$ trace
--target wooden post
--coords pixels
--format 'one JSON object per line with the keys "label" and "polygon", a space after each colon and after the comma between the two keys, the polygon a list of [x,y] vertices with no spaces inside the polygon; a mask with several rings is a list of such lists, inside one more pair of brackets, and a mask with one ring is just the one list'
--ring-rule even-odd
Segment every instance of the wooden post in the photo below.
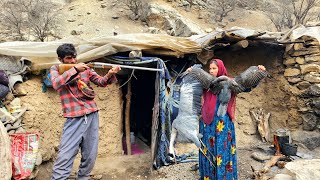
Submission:
{"label": "wooden post", "polygon": [[125,117],[125,125],[126,137],[127,151],[127,155],[131,155],[131,143],[130,138],[131,140],[130,135],[130,113],[131,97],[132,93],[131,92],[131,80],[129,80],[127,86],[126,102]]}
{"label": "wooden post", "polygon": [[[155,85],[155,97],[153,110],[152,123],[152,130],[151,139],[152,137],[151,144],[151,162],[150,166],[151,172],[153,169],[153,164],[155,160],[157,153],[157,148],[158,148],[156,143],[158,142],[158,138],[159,120],[159,112],[160,106],[159,102],[160,90],[160,77],[159,73],[156,74]],[[158,66],[159,68],[159,63]]]}

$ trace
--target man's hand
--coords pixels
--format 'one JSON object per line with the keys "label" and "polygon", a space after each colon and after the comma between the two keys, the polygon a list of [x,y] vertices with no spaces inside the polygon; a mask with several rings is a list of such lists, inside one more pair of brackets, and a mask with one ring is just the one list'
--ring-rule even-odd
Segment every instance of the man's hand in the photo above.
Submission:
{"label": "man's hand", "polygon": [[74,66],[74,67],[78,72],[82,72],[90,68],[90,67],[83,63],[79,63]]}
{"label": "man's hand", "polygon": [[111,68],[108,72],[109,73],[112,75],[116,74],[117,73],[121,70],[121,67],[119,66],[115,66]]}
{"label": "man's hand", "polygon": [[106,78],[109,78],[113,75],[117,73],[121,70],[121,67],[117,65],[113,67],[112,67],[108,72],[106,76],[108,77]]}
{"label": "man's hand", "polygon": [[262,65],[258,65],[258,69],[264,71],[266,71],[266,68]]}

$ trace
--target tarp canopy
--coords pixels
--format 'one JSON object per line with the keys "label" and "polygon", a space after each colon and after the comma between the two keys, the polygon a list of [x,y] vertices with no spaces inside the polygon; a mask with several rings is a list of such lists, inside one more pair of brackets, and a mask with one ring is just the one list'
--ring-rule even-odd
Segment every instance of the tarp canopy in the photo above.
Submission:
{"label": "tarp canopy", "polygon": [[119,52],[125,52],[135,50],[154,50],[155,55],[159,50],[159,54],[181,56],[185,54],[201,52],[201,48],[199,44],[187,38],[181,37],[173,37],[168,35],[140,33],[141,34],[127,34],[115,36],[101,37],[85,40],[76,37],[50,42],[28,42],[20,41],[0,43],[0,54],[11,56],[15,56],[24,57],[32,62],[32,70],[38,70],[48,68],[52,65],[60,63],[57,58],[56,51],[58,46],[64,43],[72,43],[75,45],[78,52],[78,60],[81,62],[87,62],[106,56],[118,53]]}
{"label": "tarp canopy", "polygon": [[275,32],[259,31],[236,27],[226,30],[217,30],[208,34],[196,35],[189,37],[176,37],[163,34],[151,34],[147,33],[127,34],[112,36],[103,36],[97,37],[87,40],[82,39],[75,36],[57,41],[47,42],[30,42],[20,41],[0,43],[0,54],[10,56],[23,57],[31,61],[33,70],[39,70],[49,68],[53,65],[60,63],[57,58],[56,51],[57,47],[64,43],[72,43],[76,46],[78,53],[78,60],[81,62],[86,62],[90,61],[121,52],[129,52],[135,50],[140,50],[144,53],[155,55],[165,55],[169,56],[182,57],[187,54],[201,54],[217,43],[221,42],[232,41],[232,44],[245,39],[248,40],[255,40],[271,42],[278,44],[281,44],[286,41],[293,41],[303,36],[310,36],[320,41],[320,26],[310,27],[300,26],[285,33],[283,32]]}

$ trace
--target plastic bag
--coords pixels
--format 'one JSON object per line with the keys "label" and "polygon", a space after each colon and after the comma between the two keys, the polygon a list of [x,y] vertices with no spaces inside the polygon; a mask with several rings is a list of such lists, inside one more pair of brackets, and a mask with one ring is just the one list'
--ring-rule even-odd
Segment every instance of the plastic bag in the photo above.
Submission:
{"label": "plastic bag", "polygon": [[31,174],[35,166],[38,151],[39,143],[39,134],[37,133],[30,133],[26,132],[28,133],[19,133],[10,135],[11,139],[11,147],[12,165],[13,177],[15,180],[19,180],[28,178]]}
{"label": "plastic bag", "polygon": [[52,88],[53,86],[52,87],[51,76],[50,71],[51,70],[47,69],[45,70],[44,70],[42,78],[42,92],[46,92],[47,90],[47,88]]}
{"label": "plastic bag", "polygon": [[0,100],[6,97],[6,96],[9,92],[9,87],[2,84],[0,84]]}
{"label": "plastic bag", "polygon": [[9,82],[8,76],[6,74],[4,70],[0,70],[0,84],[7,86],[8,86]]}

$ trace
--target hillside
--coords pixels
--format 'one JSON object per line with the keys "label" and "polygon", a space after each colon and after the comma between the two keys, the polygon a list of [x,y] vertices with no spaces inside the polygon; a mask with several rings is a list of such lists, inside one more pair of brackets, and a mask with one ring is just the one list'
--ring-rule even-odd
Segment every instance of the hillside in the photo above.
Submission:
{"label": "hillside", "polygon": [[[58,32],[63,37],[70,37],[72,29],[80,33],[77,36],[85,39],[103,35],[113,35],[114,30],[115,31],[120,34],[147,32],[148,28],[147,24],[139,20],[133,21],[129,17],[131,13],[127,7],[115,0],[108,1],[98,0],[93,1],[83,0],[75,0],[68,4],[64,4],[62,8],[59,12],[60,24]],[[237,8],[224,19],[223,28],[226,29],[236,26],[258,30],[274,30],[274,28],[266,16],[262,12]],[[170,2],[166,0],[150,0],[150,3],[155,3],[158,5],[164,5],[174,7],[182,16],[200,27],[204,30],[209,29],[222,28],[215,22],[213,22],[212,18],[208,17],[210,13],[206,10],[201,10],[198,6],[193,6],[191,10],[190,9],[180,5],[181,3],[176,1]]]}

